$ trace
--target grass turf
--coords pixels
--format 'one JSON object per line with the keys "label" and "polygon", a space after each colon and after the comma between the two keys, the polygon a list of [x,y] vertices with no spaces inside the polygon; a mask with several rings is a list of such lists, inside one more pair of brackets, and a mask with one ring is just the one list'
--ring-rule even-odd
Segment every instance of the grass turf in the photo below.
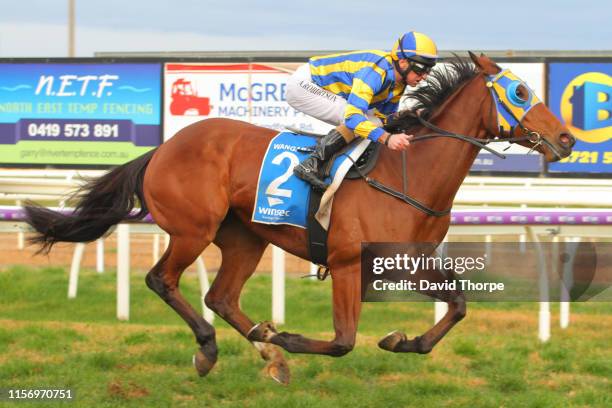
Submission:
{"label": "grass turf", "polygon": [[[144,285],[142,273],[131,276],[131,322],[118,322],[115,318],[115,277],[113,273],[96,274],[92,271],[81,271],[78,298],[67,300],[67,271],[61,268],[42,268],[10,267],[0,271],[0,388],[71,387],[77,398],[72,406],[95,407],[138,406],[249,406],[282,407],[463,406],[477,407],[518,406],[536,407],[561,406],[612,406],[610,334],[612,330],[612,305],[608,303],[573,304],[571,328],[563,331],[553,326],[552,339],[545,345],[537,341],[537,303],[472,303],[468,305],[468,316],[427,356],[388,353],[377,348],[376,343],[387,332],[400,328],[410,336],[421,334],[432,325],[433,309],[431,303],[408,303],[364,304],[357,345],[353,352],[342,358],[285,354],[292,371],[292,383],[286,387],[277,384],[262,374],[263,362],[254,348],[218,317],[215,322],[219,352],[218,364],[206,378],[198,377],[190,362],[196,346],[191,332],[172,310]],[[319,338],[333,337],[330,300],[331,283],[287,278],[287,322],[281,329]],[[245,289],[241,305],[254,321],[269,320],[271,305],[270,277],[263,275],[251,278]],[[197,309],[200,305],[195,274],[185,274],[181,289]],[[40,402],[21,402],[19,407],[42,406]]]}

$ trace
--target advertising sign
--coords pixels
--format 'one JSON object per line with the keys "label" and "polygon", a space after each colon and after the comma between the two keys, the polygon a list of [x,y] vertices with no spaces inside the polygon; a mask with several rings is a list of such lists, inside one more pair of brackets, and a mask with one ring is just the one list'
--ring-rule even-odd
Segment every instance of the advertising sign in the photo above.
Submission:
{"label": "advertising sign", "polygon": [[0,63],[0,163],[11,164],[42,164],[105,165],[120,164],[139,156],[161,142],[161,74],[161,64],[59,63]]}
{"label": "advertising sign", "polygon": [[550,63],[549,68],[549,105],[552,112],[565,122],[571,132],[576,138],[576,143],[570,156],[556,163],[550,163],[549,170],[553,172],[612,173],[612,63]]}
{"label": "advertising sign", "polygon": [[[181,129],[190,124],[199,120],[215,117],[223,117],[241,120],[263,126],[281,130],[289,126],[309,131],[324,133],[328,131],[329,125],[307,116],[290,107],[285,100],[285,84],[288,76],[300,64],[199,64],[167,63],[165,67],[164,124],[164,139],[168,139]],[[509,157],[505,161],[485,152],[480,152],[471,171],[496,172],[540,172],[542,168],[542,158],[537,152],[527,154],[528,149],[515,144],[497,143],[494,147]],[[501,63],[502,68],[508,68],[526,82],[540,98],[544,98],[544,65],[540,63]],[[409,102],[404,101],[403,106],[408,106]]]}
{"label": "advertising sign", "polygon": [[308,131],[326,133],[330,126],[295,110],[286,103],[285,90],[287,78],[299,64],[285,64],[277,66],[258,64],[198,64],[168,63],[165,67],[165,93],[164,140],[168,139],[181,129],[192,123],[203,119],[217,117],[236,119],[279,130],[289,126]]}

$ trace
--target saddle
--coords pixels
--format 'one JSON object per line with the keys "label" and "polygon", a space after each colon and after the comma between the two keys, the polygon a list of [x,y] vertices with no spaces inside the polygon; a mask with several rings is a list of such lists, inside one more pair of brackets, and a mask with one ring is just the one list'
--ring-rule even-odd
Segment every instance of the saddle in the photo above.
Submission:
{"label": "saddle", "polygon": [[[383,146],[379,143],[374,142],[369,145],[346,175],[344,179],[357,179],[367,175],[373,170],[377,162],[381,147]],[[343,152],[341,151],[331,160],[325,170],[326,174],[328,177],[328,173],[337,157]]]}

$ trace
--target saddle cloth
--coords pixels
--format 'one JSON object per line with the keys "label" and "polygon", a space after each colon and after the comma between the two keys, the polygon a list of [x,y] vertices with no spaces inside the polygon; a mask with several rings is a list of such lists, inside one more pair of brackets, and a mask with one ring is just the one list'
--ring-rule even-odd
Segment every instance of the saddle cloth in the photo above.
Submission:
{"label": "saddle cloth", "polygon": [[[310,192],[310,184],[293,175],[293,168],[308,157],[310,153],[299,150],[316,146],[316,137],[287,132],[281,132],[271,140],[260,168],[255,201],[252,218],[252,222],[277,225],[292,225],[306,229],[309,196]],[[337,155],[331,167],[330,175],[326,180],[330,185],[322,197],[319,209],[315,217],[324,229],[328,230],[334,193],[337,189],[348,171],[365,150],[371,141],[367,139],[358,139]]]}

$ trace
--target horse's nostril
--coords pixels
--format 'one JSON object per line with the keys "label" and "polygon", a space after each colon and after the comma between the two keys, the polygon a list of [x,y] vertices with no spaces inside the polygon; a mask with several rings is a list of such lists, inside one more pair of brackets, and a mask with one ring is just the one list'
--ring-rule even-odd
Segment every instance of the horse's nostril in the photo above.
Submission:
{"label": "horse's nostril", "polygon": [[565,146],[570,148],[574,146],[575,142],[575,140],[574,136],[568,133],[561,133],[559,137],[561,144]]}

